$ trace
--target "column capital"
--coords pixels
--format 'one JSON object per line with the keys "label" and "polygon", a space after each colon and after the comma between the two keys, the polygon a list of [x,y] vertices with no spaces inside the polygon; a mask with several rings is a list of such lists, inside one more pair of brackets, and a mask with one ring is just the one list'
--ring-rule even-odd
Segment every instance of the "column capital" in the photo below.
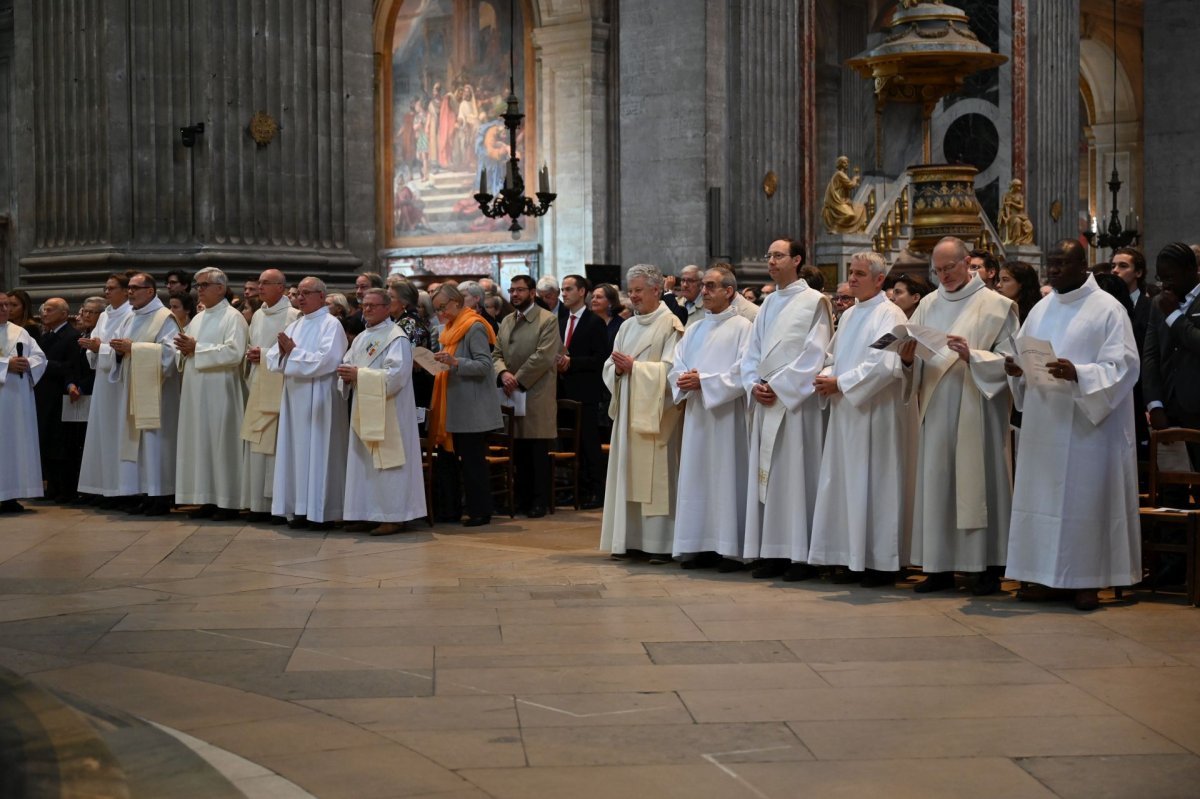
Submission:
{"label": "column capital", "polygon": [[[611,26],[607,23],[590,20],[583,20],[537,28],[532,31],[532,40],[535,51],[542,58],[550,57],[582,60],[596,54],[607,53],[611,36]],[[584,43],[588,43],[588,48],[580,47]]]}

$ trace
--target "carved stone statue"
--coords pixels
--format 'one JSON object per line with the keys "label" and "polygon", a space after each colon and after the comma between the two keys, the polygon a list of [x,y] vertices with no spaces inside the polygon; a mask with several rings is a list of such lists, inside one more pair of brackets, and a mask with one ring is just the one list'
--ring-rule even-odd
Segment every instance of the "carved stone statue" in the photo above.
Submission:
{"label": "carved stone statue", "polygon": [[997,220],[1002,242],[1005,246],[1029,245],[1034,243],[1032,223],[1025,210],[1025,200],[1020,179],[1013,179],[1003,199]]}
{"label": "carved stone statue", "polygon": [[823,203],[822,218],[827,231],[833,234],[850,234],[862,232],[866,228],[867,222],[865,205],[851,202],[851,197],[860,184],[861,179],[857,174],[852,178],[848,175],[849,161],[847,157],[842,156],[837,159],[835,172],[831,178],[826,190]]}

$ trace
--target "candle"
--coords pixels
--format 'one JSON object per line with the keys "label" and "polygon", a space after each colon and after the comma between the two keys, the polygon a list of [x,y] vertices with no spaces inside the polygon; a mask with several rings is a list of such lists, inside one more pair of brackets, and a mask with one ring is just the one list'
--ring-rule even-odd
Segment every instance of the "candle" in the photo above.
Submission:
{"label": "candle", "polygon": [[480,173],[479,184],[479,194],[487,194],[486,174],[486,170],[481,169]]}
{"label": "candle", "polygon": [[510,189],[514,186],[513,169],[513,162],[511,157],[507,164],[505,179],[504,185],[505,189]]}
{"label": "candle", "polygon": [[548,170],[547,166],[543,163],[543,167],[539,174],[539,192],[547,194],[550,192]]}

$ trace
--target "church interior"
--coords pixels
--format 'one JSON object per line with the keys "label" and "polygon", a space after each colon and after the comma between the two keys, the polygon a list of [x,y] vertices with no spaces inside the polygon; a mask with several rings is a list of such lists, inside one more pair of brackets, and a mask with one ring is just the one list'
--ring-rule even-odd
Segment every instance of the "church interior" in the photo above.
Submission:
{"label": "church interior", "polygon": [[[579,275],[614,284],[636,263],[676,276],[684,266],[729,263],[741,288],[769,284],[767,248],[785,235],[802,243],[828,291],[844,281],[855,253],[878,252],[895,274],[930,275],[930,250],[945,235],[1045,273],[1048,252],[1063,239],[1080,241],[1093,265],[1130,243],[1152,257],[1169,242],[1200,243],[1200,4],[1192,0],[113,0],[0,0],[0,287],[81,303],[117,272],[222,269],[235,287],[271,268],[352,296],[358,274],[401,275],[415,284]],[[496,799],[632,796],[755,799],[814,796],[1196,797],[1200,780],[1200,610],[1172,593],[1113,595],[1092,615],[964,594],[917,598],[902,586],[878,592],[820,582],[796,589],[609,558],[597,550],[601,511],[572,509],[470,531],[432,522],[396,539],[184,518],[144,521],[90,509],[33,503],[30,512],[0,520],[0,796]]]}

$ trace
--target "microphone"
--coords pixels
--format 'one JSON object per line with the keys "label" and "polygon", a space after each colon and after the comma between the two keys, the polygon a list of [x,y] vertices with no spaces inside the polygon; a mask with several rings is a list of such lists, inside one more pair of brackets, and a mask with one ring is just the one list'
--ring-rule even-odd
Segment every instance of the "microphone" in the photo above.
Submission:
{"label": "microphone", "polygon": [[[23,357],[24,347],[23,342],[17,342],[16,347],[16,352],[18,357]],[[23,372],[18,375],[23,381],[25,376]]]}

